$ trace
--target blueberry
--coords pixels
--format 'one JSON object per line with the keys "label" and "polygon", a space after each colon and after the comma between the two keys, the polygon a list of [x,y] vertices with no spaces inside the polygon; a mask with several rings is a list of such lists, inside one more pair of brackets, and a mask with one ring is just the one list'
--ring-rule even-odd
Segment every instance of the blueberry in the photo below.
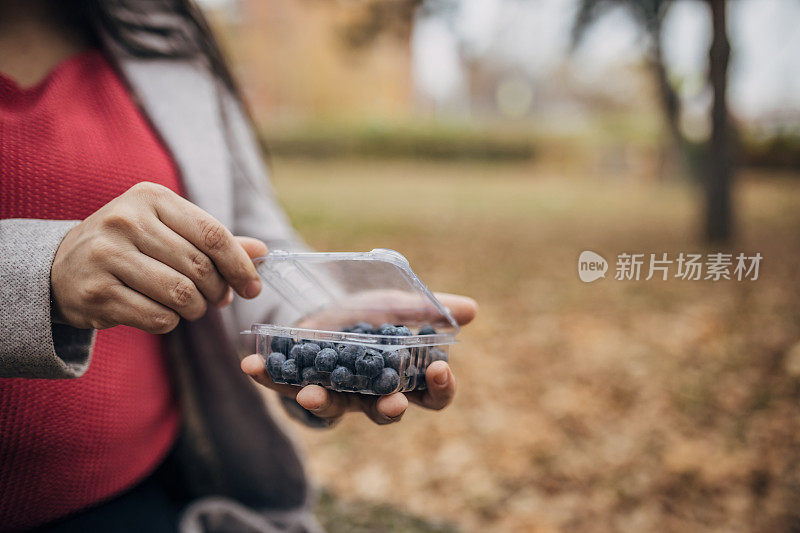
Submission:
{"label": "blueberry", "polygon": [[301,366],[305,367],[309,366],[313,366],[317,354],[320,350],[320,347],[317,343],[307,342],[302,345],[298,361]]}
{"label": "blueberry", "polygon": [[351,329],[351,331],[357,333],[368,334],[372,333],[374,329],[372,324],[362,321],[354,325]]}
{"label": "blueberry", "polygon": [[281,373],[284,380],[290,382],[296,382],[298,379],[298,368],[297,363],[295,359],[288,359],[282,363],[282,371]]}
{"label": "blueberry", "polygon": [[307,367],[302,370],[302,381],[309,384],[321,382],[323,378],[317,370],[313,367]]}
{"label": "blueberry", "polygon": [[330,348],[326,348],[319,351],[315,358],[314,367],[321,372],[331,372],[336,368],[337,354],[335,350]]}
{"label": "blueberry", "polygon": [[440,348],[432,347],[430,350],[431,361],[438,361],[436,360],[448,361],[448,356],[446,352]]}
{"label": "blueberry", "polygon": [[273,380],[277,380],[282,378],[282,365],[286,360],[286,356],[282,353],[276,352],[272,352],[269,356],[267,360],[266,367],[268,372],[270,376]]}
{"label": "blueberry", "polygon": [[300,358],[300,354],[302,349],[302,343],[298,343],[293,346],[290,350],[287,356],[288,359],[294,359],[296,360]]}
{"label": "blueberry", "polygon": [[333,371],[330,376],[332,387],[339,390],[348,388],[352,383],[354,377],[352,371],[346,367],[342,366],[338,366]]}
{"label": "blueberry", "polygon": [[420,335],[432,335],[436,334],[436,330],[431,326],[429,325],[425,325],[419,329],[417,334]]}
{"label": "blueberry", "polygon": [[[376,331],[377,334],[387,337],[393,337],[398,335],[396,327],[391,324],[386,323],[381,325]],[[385,338],[380,340],[381,344],[394,344],[396,341],[392,339]]]}
{"label": "blueberry", "polygon": [[412,388],[416,386],[417,381],[417,377],[419,374],[417,367],[413,365],[409,365],[405,370],[403,374],[405,379],[407,386]]}
{"label": "blueberry", "polygon": [[393,369],[399,372],[404,360],[410,359],[410,353],[408,349],[388,349],[383,354],[385,366]]}
{"label": "blueberry", "polygon": [[377,377],[380,373],[384,366],[384,361],[382,355],[374,349],[367,349],[364,354],[355,360],[356,374],[368,377]]}
{"label": "blueberry", "polygon": [[294,345],[294,341],[288,337],[278,336],[274,336],[271,341],[271,348],[273,352],[277,352],[285,354],[285,355],[289,353],[291,349]]}
{"label": "blueberry", "polygon": [[377,328],[376,333],[380,335],[393,336],[397,335],[397,329],[393,324],[385,323]]}
{"label": "blueberry", "polygon": [[381,372],[379,377],[373,382],[373,391],[378,394],[384,395],[389,394],[395,391],[399,384],[399,375],[393,368],[384,368]]}
{"label": "blueberry", "polygon": [[358,375],[354,375],[352,384],[349,390],[358,392],[362,392],[367,393],[372,392],[372,378]]}
{"label": "blueberry", "polygon": [[339,364],[344,366],[352,370],[355,370],[355,363],[358,358],[364,355],[366,349],[360,345],[346,344],[338,356]]}
{"label": "blueberry", "polygon": [[399,371],[401,360],[399,350],[388,350],[383,353],[386,368],[391,368],[397,371]]}
{"label": "blueberry", "polygon": [[425,369],[422,369],[418,371],[416,384],[415,389],[425,389],[426,387],[426,373]]}
{"label": "blueberry", "polygon": [[327,348],[336,350],[336,346],[333,342],[323,341],[317,341],[316,344],[320,345],[320,349],[325,349]]}
{"label": "blueberry", "polygon": [[412,334],[409,328],[405,326],[401,325],[397,326],[395,326],[395,335],[398,336],[408,336],[412,335]]}

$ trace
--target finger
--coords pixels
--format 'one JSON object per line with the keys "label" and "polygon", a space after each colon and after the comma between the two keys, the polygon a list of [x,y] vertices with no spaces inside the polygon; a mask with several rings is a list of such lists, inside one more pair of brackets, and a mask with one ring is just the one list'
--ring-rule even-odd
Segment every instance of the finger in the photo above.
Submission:
{"label": "finger", "polygon": [[117,259],[112,259],[108,270],[127,286],[173,310],[188,320],[195,320],[204,315],[207,309],[206,301],[190,279],[162,263],[137,251],[132,251],[121,256]]}
{"label": "finger", "polygon": [[327,390],[319,385],[308,385],[300,390],[296,399],[299,404],[313,414],[321,418],[328,419],[335,419],[344,415],[347,411],[352,410],[352,395]]}
{"label": "finger", "polygon": [[201,292],[207,301],[215,305],[221,305],[228,294],[229,286],[217,270],[212,260],[191,243],[159,221],[147,226],[146,231],[137,232],[132,235],[132,241],[142,253],[165,264],[189,278]]}
{"label": "finger", "polygon": [[179,322],[180,318],[177,313],[130,288],[120,284],[109,289],[109,297],[107,302],[103,307],[102,312],[107,322],[106,328],[115,325],[124,325],[133,327],[152,334],[164,334],[175,328]]}
{"label": "finger", "polygon": [[415,391],[407,394],[408,400],[429,409],[440,410],[448,406],[452,401],[455,395],[456,389],[456,385],[455,378],[448,364],[443,361],[435,361],[427,367],[425,375],[427,388],[422,391]]}
{"label": "finger", "polygon": [[377,412],[381,415],[392,421],[398,421],[408,408],[408,400],[404,394],[398,392],[379,398],[375,404]]}
{"label": "finger", "polygon": [[229,285],[226,290],[226,295],[221,302],[217,304],[218,307],[223,308],[230,304],[233,300],[234,294],[232,289],[231,289]]}
{"label": "finger", "polygon": [[254,266],[246,251],[223,224],[197,206],[176,195],[164,195],[164,202],[156,203],[156,213],[165,224],[190,242],[211,259],[224,279],[230,284],[237,293],[246,298],[252,298],[258,295],[261,289],[261,283]]}
{"label": "finger", "polygon": [[449,309],[451,314],[459,325],[465,325],[472,321],[476,315],[478,310],[478,304],[474,299],[464,296],[445,293],[435,293],[436,298],[442,303],[442,305]]}
{"label": "finger", "polygon": [[241,236],[236,236],[235,239],[242,247],[251,259],[253,259],[267,255],[268,251],[266,244],[259,240],[254,238]]}
{"label": "finger", "polygon": [[266,371],[264,361],[260,355],[256,354],[251,354],[243,359],[240,364],[242,371],[253,379],[258,383],[277,392],[283,396],[294,398],[300,389],[296,386],[285,384],[278,384],[272,381]]}
{"label": "finger", "polygon": [[405,395],[401,393],[395,393],[377,398],[366,396],[359,396],[361,403],[363,412],[376,424],[383,425],[393,423],[400,420],[408,407],[408,401]]}

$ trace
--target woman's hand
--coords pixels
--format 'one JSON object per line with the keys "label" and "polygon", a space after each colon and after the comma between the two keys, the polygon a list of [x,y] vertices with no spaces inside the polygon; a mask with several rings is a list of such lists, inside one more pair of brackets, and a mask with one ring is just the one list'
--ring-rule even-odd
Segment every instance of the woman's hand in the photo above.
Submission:
{"label": "woman's hand", "polygon": [[[319,417],[334,421],[348,412],[361,411],[377,424],[386,424],[399,421],[407,408],[410,402],[429,409],[438,410],[443,409],[451,403],[457,390],[455,378],[448,364],[443,361],[434,361],[426,370],[427,389],[404,393],[397,392],[386,396],[376,396],[330,391],[318,385],[309,385],[301,388],[296,386],[274,383],[265,370],[264,360],[256,353],[245,358],[241,364],[243,371],[259,383],[276,391],[281,395],[293,398],[303,407]],[[441,293],[435,294],[443,305],[448,308],[460,326],[470,322],[477,312],[477,304],[471,298]],[[410,318],[408,307],[399,304],[396,309],[406,321]],[[314,318],[310,324],[306,321],[300,325],[306,327],[313,326]],[[386,320],[393,323],[402,321]]]}
{"label": "woman's hand", "polygon": [[245,298],[253,298],[261,291],[261,283],[250,258],[266,254],[267,247],[258,240],[233,236],[218,220],[165,187],[142,181],[101,208],[67,233],[56,253],[51,272],[51,292],[54,303],[54,320],[80,328],[102,329],[118,325],[127,325],[152,333],[165,333],[175,328],[181,316],[191,321],[204,315],[208,304],[225,306],[233,299],[232,289]]}

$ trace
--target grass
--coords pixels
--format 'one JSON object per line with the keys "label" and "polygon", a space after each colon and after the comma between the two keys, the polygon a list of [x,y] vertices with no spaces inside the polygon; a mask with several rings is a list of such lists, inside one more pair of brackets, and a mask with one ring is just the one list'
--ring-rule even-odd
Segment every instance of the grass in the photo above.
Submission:
{"label": "grass", "polygon": [[333,531],[439,531],[439,523],[468,531],[780,531],[800,527],[800,375],[786,354],[800,341],[800,182],[795,174],[745,174],[736,191],[738,239],[729,249],[763,254],[761,277],[756,282],[616,281],[611,278],[590,284],[579,282],[574,265],[581,250],[594,250],[612,261],[620,252],[718,251],[697,240],[700,195],[688,185],[647,182],[647,165],[601,166],[567,159],[548,163],[434,162],[276,159],[274,183],[294,225],[319,250],[367,250],[381,246],[402,251],[422,278],[434,289],[470,294],[482,305],[479,318],[462,332],[451,361],[460,384],[456,403],[440,414],[411,408],[400,424],[378,428],[362,417],[350,416],[332,431],[317,432],[299,428],[314,478],[328,491],[319,512]]}
{"label": "grass", "polygon": [[486,161],[493,162],[529,160],[556,145],[560,149],[567,148],[573,152],[602,146],[617,145],[653,150],[657,149],[660,123],[656,115],[645,113],[596,112],[571,121],[560,117],[542,116],[513,123],[485,118],[434,120],[419,117],[393,118],[385,117],[320,115],[310,120],[278,120],[274,117],[262,120],[261,136],[270,152],[280,157],[299,157],[317,159],[350,157],[383,159],[452,160]]}
{"label": "grass", "polygon": [[[318,116],[311,120],[278,120],[274,117],[262,120],[261,137],[270,152],[280,157],[319,159],[346,158],[404,159],[453,161],[522,162],[537,157],[549,157],[555,152],[567,150],[571,155],[606,149],[632,149],[658,158],[664,143],[659,141],[664,133],[659,115],[629,111],[588,112],[575,120],[565,120],[563,116],[539,116],[515,123],[485,119],[430,121],[417,116],[412,119],[366,117]],[[800,132],[789,130],[766,133],[751,129],[743,131],[739,139],[737,160],[746,165],[766,169],[800,170]],[[688,157],[694,165],[702,166],[704,142],[690,142]]]}
{"label": "grass", "polygon": [[261,132],[265,142],[275,154],[320,158],[340,157],[343,153],[351,156],[385,158],[399,158],[410,157],[430,159],[511,160],[530,159],[534,153],[533,144],[529,134],[522,132],[511,134],[503,130],[477,129],[461,124],[450,127],[430,125],[424,126],[378,122],[333,126],[325,124],[302,127],[283,127]]}

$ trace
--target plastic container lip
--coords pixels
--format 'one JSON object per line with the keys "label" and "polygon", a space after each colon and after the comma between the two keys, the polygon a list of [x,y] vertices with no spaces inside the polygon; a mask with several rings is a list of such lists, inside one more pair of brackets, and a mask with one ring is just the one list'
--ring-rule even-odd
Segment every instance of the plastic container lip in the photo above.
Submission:
{"label": "plastic container lip", "polygon": [[319,310],[319,307],[308,306],[303,289],[298,289],[296,282],[274,269],[281,265],[289,268],[301,278],[303,283],[310,283],[317,293],[325,296],[329,304],[337,304],[342,296],[326,289],[326,280],[318,278],[306,268],[312,265],[330,264],[338,261],[357,262],[392,265],[394,269],[389,275],[395,283],[402,279],[404,286],[428,302],[449,325],[453,332],[459,332],[459,326],[449,310],[440,302],[412,270],[408,261],[401,253],[390,249],[379,248],[366,252],[290,252],[282,250],[270,250],[267,255],[252,260],[262,279],[276,291],[289,304],[304,315]]}
{"label": "plastic container lip", "polygon": [[255,258],[253,261],[257,266],[269,260],[278,260],[289,259],[303,261],[324,261],[334,259],[338,259],[370,261],[380,260],[384,262],[393,264],[400,268],[405,268],[409,267],[409,262],[402,254],[394,250],[382,248],[377,248],[367,252],[290,252],[283,250],[270,250],[268,255]]}
{"label": "plastic container lip", "polygon": [[[384,349],[393,346],[423,346],[452,345],[458,342],[451,333],[439,333],[431,335],[390,336],[299,328],[287,326],[279,326],[268,324],[253,324],[250,331],[241,332],[251,334],[290,337],[300,337],[308,339],[354,344],[379,346]],[[384,340],[389,342],[383,343]]]}

